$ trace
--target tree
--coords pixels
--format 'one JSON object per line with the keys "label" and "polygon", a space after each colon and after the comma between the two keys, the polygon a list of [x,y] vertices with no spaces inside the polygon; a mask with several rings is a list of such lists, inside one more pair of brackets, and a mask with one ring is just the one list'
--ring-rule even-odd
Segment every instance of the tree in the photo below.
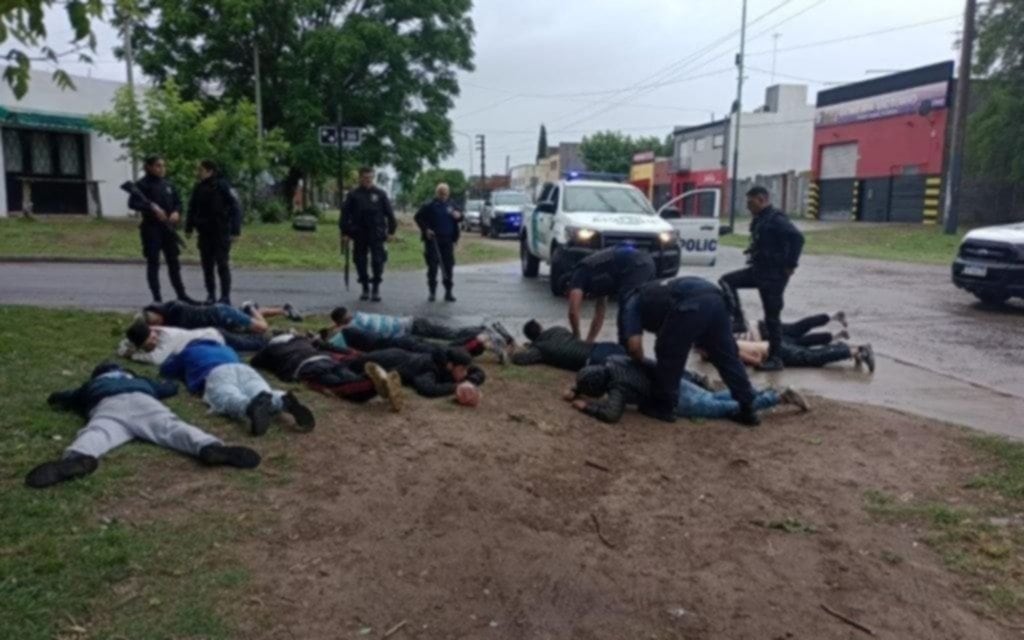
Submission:
{"label": "tree", "polygon": [[620,132],[612,131],[603,131],[584,138],[580,146],[580,153],[589,171],[628,174],[631,166],[633,156],[638,153],[652,151],[658,156],[671,155],[671,146],[669,140],[663,141],[653,136],[635,139]]}
{"label": "tree", "polygon": [[[7,49],[2,55],[8,64],[3,73],[3,79],[11,88],[16,98],[20,99],[27,93],[30,75],[31,63],[35,61],[48,61],[58,65],[60,59],[77,53],[80,61],[91,62],[91,58],[86,51],[95,51],[96,41],[91,29],[92,21],[102,17],[104,6],[103,0],[66,0],[62,2],[74,34],[68,50],[59,51],[46,42],[45,10],[56,4],[56,0],[5,0],[0,7],[0,43],[6,43],[9,37],[21,46]],[[58,68],[53,73],[54,82],[63,89],[74,88],[74,84],[66,72]],[[39,47],[40,56],[30,55],[23,47],[33,48]]]}
{"label": "tree", "polygon": [[207,110],[201,102],[184,100],[175,81],[169,81],[162,86],[150,89],[145,93],[142,109],[136,113],[137,126],[130,126],[134,102],[126,86],[116,94],[112,111],[95,116],[90,120],[100,134],[122,143],[128,157],[133,149],[139,157],[158,154],[165,158],[169,178],[185,195],[191,191],[196,167],[201,159],[212,159],[243,193],[243,204],[251,205],[256,179],[275,166],[275,159],[285,157],[289,149],[280,130],[272,128],[261,141],[257,134],[255,106],[246,101]]}
{"label": "tree", "polygon": [[546,126],[543,123],[540,128],[538,143],[537,161],[540,161],[549,156]]}
{"label": "tree", "polygon": [[979,34],[975,73],[986,77],[971,88],[977,99],[971,101],[982,105],[969,120],[967,164],[971,173],[989,178],[1019,182],[1024,181],[1024,106],[1024,36],[1024,0],[992,0],[982,5],[978,28]]}
{"label": "tree", "polygon": [[436,187],[440,182],[448,183],[453,201],[460,202],[464,200],[468,184],[465,174],[461,170],[453,169],[431,168],[419,174],[416,178],[410,190],[404,193],[407,197],[403,198],[406,204],[417,207],[434,197]]}
{"label": "tree", "polygon": [[289,184],[293,187],[302,177],[332,175],[338,171],[334,151],[319,146],[316,126],[336,122],[339,109],[346,125],[364,127],[366,135],[360,148],[347,155],[347,169],[362,164],[392,164],[407,184],[425,163],[433,164],[453,152],[452,133],[448,114],[459,91],[456,71],[471,70],[473,25],[469,15],[472,0],[294,0],[139,0],[139,13],[156,17],[133,31],[137,63],[160,83],[174,77],[181,85],[184,97],[208,102],[235,101],[254,95],[253,49],[259,50],[265,126],[281,128],[291,147]]}

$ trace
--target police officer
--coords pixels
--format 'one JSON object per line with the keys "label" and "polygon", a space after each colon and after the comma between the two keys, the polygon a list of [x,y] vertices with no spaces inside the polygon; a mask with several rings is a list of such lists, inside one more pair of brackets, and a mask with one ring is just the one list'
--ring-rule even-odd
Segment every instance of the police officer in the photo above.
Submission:
{"label": "police officer", "polygon": [[744,288],[757,288],[763,306],[769,346],[769,357],[759,368],[764,371],[778,371],[784,367],[780,354],[783,339],[781,315],[784,305],[784,292],[790,278],[797,268],[804,242],[804,237],[783,212],[771,205],[769,192],[764,187],[756,186],[747,191],[747,208],[753,217],[750,227],[751,240],[747,251],[748,259],[746,268],[726,274],[719,282],[731,300],[732,313],[738,326],[744,324],[737,291]]}
{"label": "police officer", "polygon": [[139,193],[130,195],[128,207],[140,213],[142,220],[140,224],[140,234],[143,254],[147,262],[147,281],[155,303],[162,302],[159,274],[161,251],[165,257],[169,278],[178,300],[189,303],[197,303],[187,295],[181,276],[178,241],[174,228],[179,223],[181,215],[181,201],[176,189],[166,178],[166,164],[162,157],[155,155],[146,158],[144,162],[145,176],[135,184]]}
{"label": "police officer", "polygon": [[[212,160],[202,160],[197,169],[198,182],[193,190],[186,217],[186,237],[191,237],[193,231],[198,231],[198,244],[207,295],[206,304],[220,303],[230,306],[231,276],[229,258],[232,241],[240,235],[242,214],[239,204],[226,180],[220,174],[217,166]],[[220,278],[221,298],[216,298],[216,275]]]}
{"label": "police officer", "polygon": [[620,344],[625,346],[630,358],[639,363],[644,363],[643,335],[646,330],[657,335],[655,349],[657,362],[654,377],[654,388],[650,401],[640,406],[641,413],[668,422],[675,422],[680,383],[691,348],[695,345],[705,352],[740,406],[739,413],[733,418],[742,424],[755,427],[760,422],[753,408],[755,394],[739,356],[736,342],[732,334],[730,318],[722,291],[712,283],[698,277],[681,277],[675,279],[649,282],[634,290],[621,300],[618,327]]}
{"label": "police officer", "polygon": [[455,263],[454,250],[460,236],[460,223],[464,215],[450,202],[450,190],[447,184],[441,183],[436,186],[434,199],[422,205],[415,215],[415,221],[421,230],[424,247],[424,255],[427,267],[427,277],[429,293],[428,299],[431,303],[436,300],[437,277],[439,266],[441,270],[446,302],[456,302],[453,292],[453,271]]}
{"label": "police officer", "polygon": [[653,258],[646,252],[638,251],[634,246],[626,244],[597,251],[578,263],[569,276],[568,317],[574,337],[580,338],[580,312],[584,298],[593,298],[597,301],[586,342],[593,343],[597,338],[603,325],[608,297],[614,295],[622,299],[632,290],[653,279],[657,273]]}
{"label": "police officer", "polygon": [[[396,233],[397,224],[391,204],[386,193],[374,185],[374,171],[372,167],[362,167],[359,171],[359,186],[348,194],[343,205],[339,226],[343,243],[349,239],[353,241],[354,260],[362,292],[360,300],[377,302],[381,300],[379,289],[387,256],[385,241]],[[368,269],[368,257],[372,271],[372,280]]]}

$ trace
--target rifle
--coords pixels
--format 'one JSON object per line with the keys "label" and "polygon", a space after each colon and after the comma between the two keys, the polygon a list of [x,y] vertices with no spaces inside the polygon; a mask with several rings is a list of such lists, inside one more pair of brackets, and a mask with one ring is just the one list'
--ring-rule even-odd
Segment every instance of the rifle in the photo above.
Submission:
{"label": "rifle", "polygon": [[[127,181],[120,185],[121,190],[140,200],[147,206],[151,208],[153,204],[138,188],[138,186],[133,181]],[[165,227],[174,237],[176,244],[182,249],[188,246],[180,236],[172,223],[168,220],[163,223]]]}

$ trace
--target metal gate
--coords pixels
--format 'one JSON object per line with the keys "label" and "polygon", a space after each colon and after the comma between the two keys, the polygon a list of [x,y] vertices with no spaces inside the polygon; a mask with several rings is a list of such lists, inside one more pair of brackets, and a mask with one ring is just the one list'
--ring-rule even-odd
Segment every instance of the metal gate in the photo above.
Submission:
{"label": "metal gate", "polygon": [[856,180],[850,179],[822,180],[819,184],[820,189],[819,220],[843,221],[852,219],[854,210],[854,198],[856,186]]}
{"label": "metal gate", "polygon": [[892,185],[891,202],[889,210],[889,221],[905,223],[922,223],[924,216],[925,185],[926,177],[922,175],[914,175],[910,176],[892,176]]}
{"label": "metal gate", "polygon": [[886,222],[889,218],[891,187],[891,178],[884,178],[866,179],[861,182],[860,211],[859,220],[866,222]]}

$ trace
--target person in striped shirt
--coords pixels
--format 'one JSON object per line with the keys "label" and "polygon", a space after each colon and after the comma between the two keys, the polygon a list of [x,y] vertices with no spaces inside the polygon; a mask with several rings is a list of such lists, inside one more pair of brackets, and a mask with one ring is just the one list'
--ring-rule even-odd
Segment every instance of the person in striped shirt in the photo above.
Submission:
{"label": "person in striped shirt", "polygon": [[[483,326],[450,327],[419,317],[398,316],[360,312],[350,312],[346,307],[337,307],[331,313],[331,319],[337,330],[350,327],[387,338],[395,338],[405,336],[412,336],[425,339],[458,342],[468,341],[488,332],[487,328]],[[339,330],[335,335],[343,335]]]}

